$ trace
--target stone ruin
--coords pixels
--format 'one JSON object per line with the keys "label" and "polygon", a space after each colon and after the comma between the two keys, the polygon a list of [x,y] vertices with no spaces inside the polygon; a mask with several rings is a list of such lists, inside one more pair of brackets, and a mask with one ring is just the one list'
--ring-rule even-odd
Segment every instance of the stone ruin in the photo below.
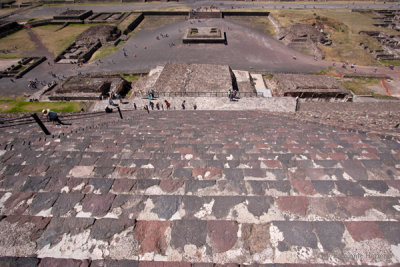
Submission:
{"label": "stone ruin", "polygon": [[189,14],[189,19],[200,19],[219,18],[223,18],[223,15],[221,11],[213,6],[209,6],[211,7],[199,7],[195,9],[192,9]]}
{"label": "stone ruin", "polygon": [[280,33],[279,40],[282,40],[288,47],[317,56],[321,58],[325,58],[322,52],[318,47],[318,43],[319,44],[326,46],[332,45],[332,41],[330,40],[328,35],[324,31],[324,25],[321,23],[313,23],[312,25],[308,24],[296,24],[289,28],[283,28]]}
{"label": "stone ruin", "polygon": [[400,11],[398,10],[376,10],[374,13],[378,16],[373,18],[379,22],[375,23],[374,26],[395,29],[396,31],[400,31]]}
{"label": "stone ruin", "polygon": [[360,31],[359,34],[364,34],[370,36],[376,40],[382,45],[382,49],[373,50],[363,43],[360,43],[360,47],[366,50],[374,56],[378,60],[400,60],[400,35],[389,35],[383,32],[375,31]]}
{"label": "stone ruin", "polygon": [[[226,97],[229,90],[238,89],[241,95],[252,96],[257,95],[254,85],[248,72],[241,72],[233,71],[228,65],[196,64],[169,63],[162,67],[158,67],[150,72],[147,76],[142,77],[133,88],[133,95],[146,95],[152,88],[156,93],[156,95],[165,96],[197,96]],[[240,75],[237,79],[236,75]]]}
{"label": "stone ruin", "polygon": [[89,60],[95,51],[103,45],[107,43],[109,44],[114,42],[121,35],[121,31],[117,27],[110,25],[96,25],[91,27],[79,35],[74,42],[54,60],[58,63],[83,63]]}
{"label": "stone ruin", "polygon": [[57,21],[58,20],[66,21],[77,20],[83,20],[94,14],[93,13],[92,10],[67,10],[58,15],[53,16],[53,20]]}
{"label": "stone ruin", "polygon": [[28,72],[46,60],[46,57],[25,57],[20,60],[15,64],[13,64],[5,69],[0,71],[0,78],[5,77],[11,77],[20,78]]}
{"label": "stone ruin", "polygon": [[125,80],[117,75],[113,75],[109,76],[100,74],[96,75],[76,76],[70,77],[61,85],[57,86],[51,91],[46,94],[50,100],[98,100],[103,97],[107,97],[113,94],[118,94],[124,96],[129,92],[130,88],[130,83]]}
{"label": "stone ruin", "polygon": [[322,75],[289,74],[275,74],[272,79],[265,82],[269,83],[273,96],[288,96],[304,98],[318,98],[341,99],[344,101],[350,101],[352,95],[350,91],[343,87],[337,79],[333,77]]}
{"label": "stone ruin", "polygon": [[225,33],[226,32],[222,32],[219,28],[215,27],[199,27],[195,28],[188,28],[186,32],[183,37],[183,43],[222,43],[226,42]]}
{"label": "stone ruin", "polygon": [[2,38],[19,30],[24,27],[16,22],[8,22],[0,21],[0,38]]}

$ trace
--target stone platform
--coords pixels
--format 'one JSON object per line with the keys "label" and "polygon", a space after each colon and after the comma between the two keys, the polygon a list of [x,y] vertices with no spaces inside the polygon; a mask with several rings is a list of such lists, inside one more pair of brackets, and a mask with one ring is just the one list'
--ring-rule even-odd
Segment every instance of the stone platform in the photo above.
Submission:
{"label": "stone platform", "polygon": [[212,263],[257,264],[287,263],[299,264],[394,265],[400,263],[400,164],[400,143],[309,122],[302,122],[263,111],[190,111],[147,112],[125,112],[123,121],[115,114],[99,113],[87,118],[75,119],[72,126],[63,127],[48,125],[54,137],[44,137],[34,125],[3,129],[0,133],[0,205],[0,265],[62,266],[213,266]]}

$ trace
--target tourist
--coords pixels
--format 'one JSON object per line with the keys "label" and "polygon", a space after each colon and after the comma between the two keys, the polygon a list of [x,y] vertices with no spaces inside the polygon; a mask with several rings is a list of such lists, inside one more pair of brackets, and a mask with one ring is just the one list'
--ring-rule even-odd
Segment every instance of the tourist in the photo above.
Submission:
{"label": "tourist", "polygon": [[154,104],[151,100],[149,103],[149,104],[152,110],[154,110]]}
{"label": "tourist", "polygon": [[185,101],[184,99],[181,105],[183,110],[185,110]]}
{"label": "tourist", "polygon": [[42,113],[47,117],[47,120],[53,122],[54,125],[56,121],[57,122],[62,125],[70,125],[72,124],[67,124],[62,122],[59,118],[57,113],[53,111],[52,111],[49,109],[45,109],[41,111],[43,112]]}
{"label": "tourist", "polygon": [[137,108],[136,103],[133,103],[134,109],[137,110]]}
{"label": "tourist", "polygon": [[114,106],[118,106],[118,104],[115,104],[113,101],[111,97],[109,99],[109,105]]}
{"label": "tourist", "polygon": [[170,103],[166,100],[164,100],[164,101],[166,105],[167,110],[171,109],[170,108]]}
{"label": "tourist", "polygon": [[152,98],[154,99],[154,90],[152,89],[151,88],[150,93]]}
{"label": "tourist", "polygon": [[193,107],[195,111],[196,109],[197,111],[197,105],[195,103]]}
{"label": "tourist", "polygon": [[147,105],[145,105],[144,108],[147,112],[148,113],[149,113],[149,109]]}
{"label": "tourist", "polygon": [[107,113],[112,113],[113,111],[113,109],[108,106],[106,106],[105,111]]}
{"label": "tourist", "polygon": [[157,110],[160,110],[160,106],[158,101],[157,100],[156,105]]}

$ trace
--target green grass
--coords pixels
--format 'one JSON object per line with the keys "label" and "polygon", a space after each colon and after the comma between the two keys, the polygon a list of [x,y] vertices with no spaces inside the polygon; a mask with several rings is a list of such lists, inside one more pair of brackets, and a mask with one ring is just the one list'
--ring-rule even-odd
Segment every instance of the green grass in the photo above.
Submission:
{"label": "green grass", "polygon": [[62,113],[65,112],[69,113],[74,112],[79,112],[82,108],[86,107],[85,103],[81,102],[25,102],[25,98],[20,97],[16,98],[0,98],[0,113],[13,113],[32,112],[30,113],[36,112],[40,112],[44,109],[50,109],[54,111]]}
{"label": "green grass", "polygon": [[378,95],[368,88],[370,86],[378,85],[380,83],[380,79],[374,78],[353,78],[343,81],[342,82],[343,86],[353,92],[354,94],[359,95]]}
{"label": "green grass", "polygon": [[94,53],[89,61],[90,62],[92,62],[104,57],[108,56],[112,54],[118,50],[120,48],[117,46],[102,46]]}
{"label": "green grass", "polygon": [[12,34],[2,38],[0,38],[0,49],[3,50],[8,50],[11,52],[9,53],[0,53],[0,58],[5,59],[21,58],[23,55],[32,54],[32,51],[36,50],[35,49],[35,44],[31,41],[27,32],[24,28]]}
{"label": "green grass", "polygon": [[140,76],[140,74],[122,74],[120,75],[121,77],[122,78],[129,82],[134,82],[139,80]]}
{"label": "green grass", "polygon": [[387,66],[390,65],[396,66],[400,66],[400,60],[380,60],[379,62],[383,65]]}
{"label": "green grass", "polygon": [[381,45],[373,38],[366,35],[357,34],[361,31],[381,31],[390,34],[397,34],[395,30],[386,28],[379,28],[373,25],[376,21],[373,20],[374,14],[371,12],[353,12],[347,10],[270,10],[273,17],[284,27],[289,27],[299,23],[311,24],[316,21],[324,25],[324,31],[329,34],[334,44],[333,46],[319,46],[325,55],[325,59],[329,60],[342,62],[347,61],[361,65],[377,65],[380,63],[369,53],[360,47],[358,43],[363,42],[372,49],[381,49]]}
{"label": "green grass", "polygon": [[122,21],[118,26],[118,28],[122,31],[124,31],[136,18],[140,16],[141,15],[137,13],[133,13],[131,14]]}
{"label": "green grass", "polygon": [[77,36],[92,26],[94,24],[86,25],[76,24],[72,24],[60,30],[59,31],[60,25],[49,25],[32,28],[32,29],[40,38],[42,42],[47,48],[51,52],[56,56],[64,50],[73,42],[74,42]]}

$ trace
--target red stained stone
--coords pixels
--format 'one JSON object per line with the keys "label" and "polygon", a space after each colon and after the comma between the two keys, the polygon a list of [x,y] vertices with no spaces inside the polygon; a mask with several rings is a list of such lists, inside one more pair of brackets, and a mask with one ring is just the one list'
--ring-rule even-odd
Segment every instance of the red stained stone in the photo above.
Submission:
{"label": "red stained stone", "polygon": [[213,251],[219,253],[227,251],[232,248],[235,244],[237,240],[238,224],[233,221],[207,221],[207,229],[208,235],[211,241],[211,246],[213,249]]}
{"label": "red stained stone", "polygon": [[164,192],[168,193],[172,193],[179,189],[180,188],[184,185],[184,180],[182,179],[176,179],[172,180],[161,180],[160,185],[160,187]]}
{"label": "red stained stone", "polygon": [[366,240],[370,240],[376,238],[383,238],[383,235],[380,230],[378,226],[375,222],[369,221],[350,221],[348,222],[344,222],[345,225],[350,234],[354,240],[358,242]]}
{"label": "red stained stone", "polygon": [[134,233],[135,239],[139,242],[140,248],[140,253],[155,252],[155,253],[164,254],[167,247],[165,236],[165,231],[170,225],[170,221],[138,221],[135,226]]}
{"label": "red stained stone", "polygon": [[184,155],[185,154],[193,154],[193,148],[191,147],[178,147],[180,148],[175,148],[174,153],[179,153]]}
{"label": "red stained stone", "polygon": [[122,192],[128,192],[136,185],[137,181],[138,180],[128,179],[117,179],[116,181],[115,179],[112,188],[112,190],[119,193]]}
{"label": "red stained stone", "polygon": [[121,177],[125,177],[123,178],[129,177],[133,177],[134,172],[135,174],[136,168],[134,167],[129,167],[119,166],[115,168],[115,172]]}
{"label": "red stained stone", "polygon": [[295,196],[297,197],[291,196],[283,196],[277,198],[278,207],[282,210],[301,215],[301,216],[305,216],[308,208],[309,202],[308,198],[304,196]]}
{"label": "red stained stone", "polygon": [[263,162],[267,167],[268,168],[282,168],[281,162],[277,160],[264,160]]}
{"label": "red stained stone", "polygon": [[302,179],[291,179],[290,182],[294,188],[298,190],[301,193],[307,195],[311,195],[315,194],[315,191],[311,181]]}
{"label": "red stained stone", "polygon": [[333,153],[329,154],[329,158],[331,158],[333,160],[343,160],[347,159],[347,157],[344,153],[340,153],[336,152],[338,153]]}
{"label": "red stained stone", "polygon": [[346,196],[348,197],[337,197],[338,203],[339,201],[340,206],[344,207],[347,211],[349,211],[352,216],[364,216],[366,211],[371,208],[372,208],[371,203],[366,199],[362,197],[350,196]]}
{"label": "red stained stone", "polygon": [[99,195],[93,194],[90,194],[86,195],[82,202],[82,210],[85,212],[91,212],[92,216],[101,217],[107,214],[115,197],[115,195],[111,194]]}
{"label": "red stained stone", "polygon": [[258,143],[256,145],[255,143],[255,148],[258,149],[269,149],[270,147],[268,144]]}
{"label": "red stained stone", "polygon": [[50,166],[39,165],[33,166],[35,165],[26,165],[22,171],[21,171],[20,175],[25,176],[44,176],[44,175],[46,171],[49,167]]}

